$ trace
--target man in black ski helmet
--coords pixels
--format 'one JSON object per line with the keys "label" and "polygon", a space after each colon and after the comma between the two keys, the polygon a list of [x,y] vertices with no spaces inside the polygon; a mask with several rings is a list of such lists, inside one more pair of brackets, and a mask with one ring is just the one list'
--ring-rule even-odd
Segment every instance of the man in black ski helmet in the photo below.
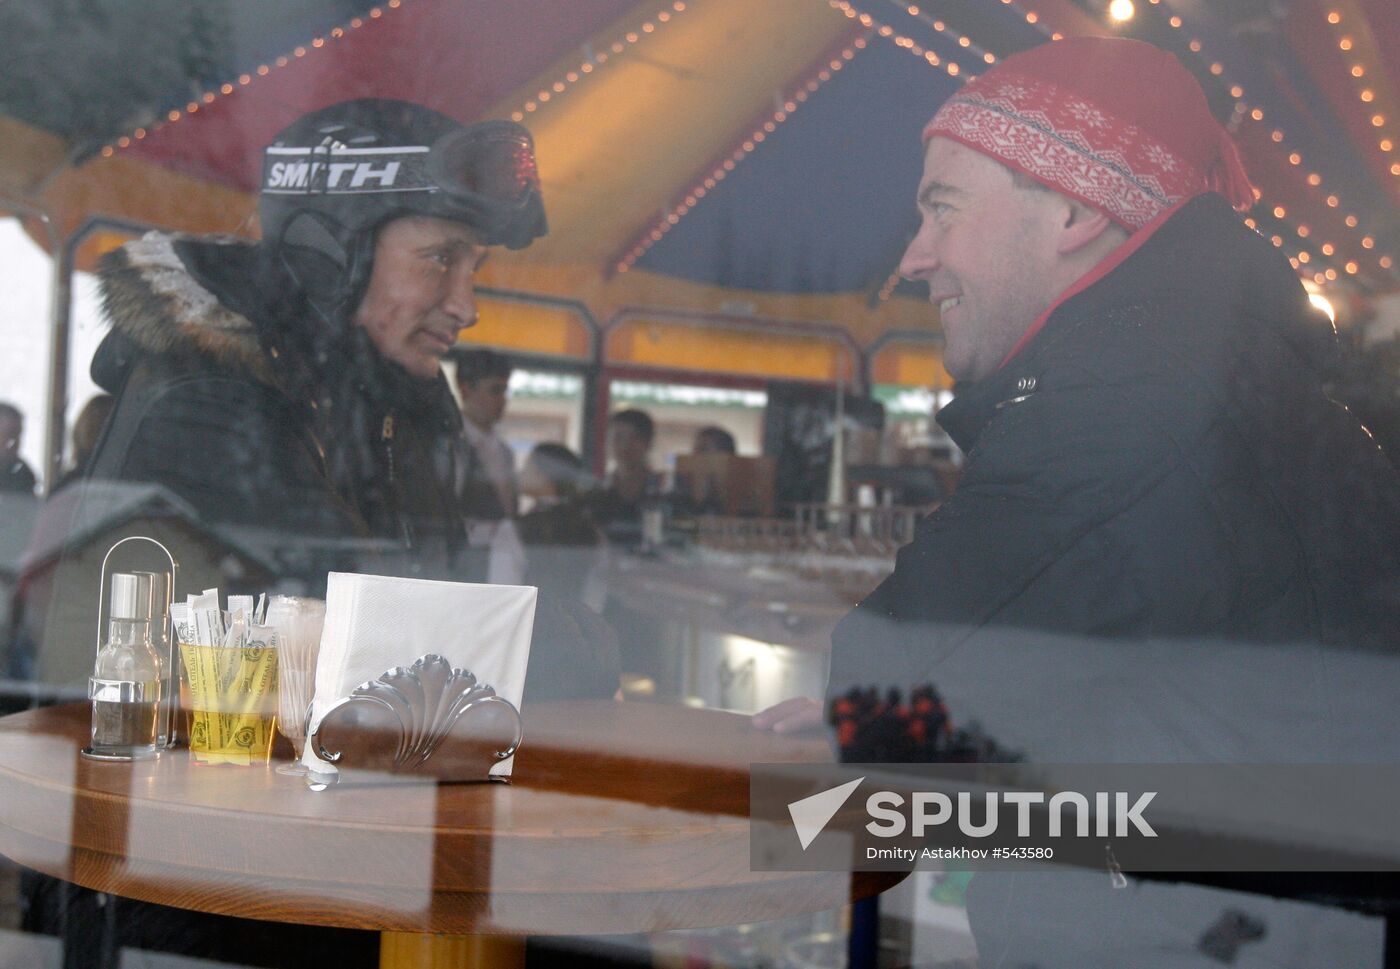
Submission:
{"label": "man in black ski helmet", "polygon": [[455,493],[465,473],[460,418],[437,363],[476,318],[473,277],[489,246],[522,248],[547,231],[531,137],[517,124],[493,121],[465,127],[438,112],[400,101],[365,98],[316,110],[287,127],[264,152],[259,208],[263,242],[152,233],[110,254],[101,268],[104,298],[114,328],[92,362],[95,381],[120,399],[93,462],[93,477],[160,483],[185,500],[210,523],[278,529],[285,534],[374,538],[396,543],[414,575],[461,576],[464,530]]}
{"label": "man in black ski helmet", "polygon": [[[99,573],[86,547],[107,548],[117,536],[82,531],[116,505],[102,481],[159,485],[177,498],[174,512],[134,526],[169,542],[182,564],[178,594],[217,583],[223,591],[254,593],[277,587],[323,595],[327,568],[459,579],[482,579],[481,562],[467,557],[457,491],[468,473],[461,418],[437,362],[475,318],[473,275],[489,247],[523,248],[546,231],[531,136],[519,125],[492,121],[465,127],[435,111],[399,101],[368,99],[337,104],[306,115],[285,129],[264,153],[259,210],[263,241],[153,232],[107,255],[100,268],[104,305],[112,327],[92,360],[93,379],[118,399],[89,464],[92,487],[74,487],[52,523],[66,550],[54,576],[26,577],[19,627],[40,679],[77,687],[92,670],[91,624]],[[256,932],[221,917],[102,895],[27,872],[25,928],[62,936],[72,952],[166,951],[238,964],[377,965],[372,934],[260,923]],[[552,611],[542,605],[533,652],[549,662]],[[244,572],[249,549],[271,576]],[[616,689],[616,672],[595,691],[606,696]],[[180,518],[193,510],[196,535]],[[124,518],[111,528],[132,530]]]}

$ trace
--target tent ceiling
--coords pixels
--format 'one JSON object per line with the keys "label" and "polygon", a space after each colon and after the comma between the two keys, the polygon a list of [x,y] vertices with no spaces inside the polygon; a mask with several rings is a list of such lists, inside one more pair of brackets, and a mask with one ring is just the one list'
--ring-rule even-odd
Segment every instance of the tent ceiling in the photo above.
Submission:
{"label": "tent ceiling", "polygon": [[[526,263],[582,261],[603,268],[632,237],[673,204],[677,191],[720,151],[742,138],[757,115],[771,113],[775,97],[851,31],[845,19],[828,7],[805,0],[701,0],[688,6],[637,47],[635,56],[622,56],[594,79],[537,110],[529,121],[535,133],[552,226],[551,235],[517,257]],[[497,112],[508,117],[521,104],[502,104]]]}
{"label": "tent ceiling", "polygon": [[[0,187],[39,199],[69,231],[93,211],[195,231],[251,232],[259,147],[301,112],[342,98],[373,95],[416,99],[464,120],[520,116],[536,133],[552,233],[522,253],[500,253],[487,267],[490,284],[583,299],[601,320],[628,304],[840,322],[864,340],[887,330],[929,325],[930,309],[889,277],[911,228],[920,125],[965,76],[984,68],[980,50],[1002,57],[1059,33],[1109,32],[1094,0],[924,0],[763,0],[513,0],[508,4],[454,0],[293,0],[274,24],[248,14],[257,5],[55,0],[46,9],[6,7],[0,18],[22,55],[0,70],[0,120],[11,133],[0,166]],[[1201,80],[1219,114],[1234,126],[1263,199],[1251,216],[1309,274],[1327,272],[1364,290],[1394,289],[1400,241],[1400,152],[1400,99],[1400,25],[1391,0],[1247,0],[1229,6],[1200,0],[1144,0],[1128,31],[1176,52]],[[704,182],[728,159],[733,169],[707,190]],[[134,31],[146,38],[123,54],[119,41]]]}
{"label": "tent ceiling", "polygon": [[918,135],[931,110],[957,88],[954,80],[890,44],[861,47],[841,71],[819,87],[762,145],[636,263],[641,268],[721,287],[795,293],[834,293],[877,289],[891,271],[917,222],[913,203],[921,167]]}

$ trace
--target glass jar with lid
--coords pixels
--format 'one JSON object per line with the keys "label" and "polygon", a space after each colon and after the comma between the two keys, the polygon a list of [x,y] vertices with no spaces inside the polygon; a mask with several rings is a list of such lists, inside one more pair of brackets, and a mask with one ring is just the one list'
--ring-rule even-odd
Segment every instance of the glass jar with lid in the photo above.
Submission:
{"label": "glass jar with lid", "polygon": [[85,757],[104,760],[132,760],[156,755],[159,749],[159,715],[161,708],[162,678],[161,661],[152,637],[153,599],[153,577],[148,573],[116,573],[111,576],[111,602],[108,635],[100,647],[88,689],[92,705],[90,746],[82,751]]}

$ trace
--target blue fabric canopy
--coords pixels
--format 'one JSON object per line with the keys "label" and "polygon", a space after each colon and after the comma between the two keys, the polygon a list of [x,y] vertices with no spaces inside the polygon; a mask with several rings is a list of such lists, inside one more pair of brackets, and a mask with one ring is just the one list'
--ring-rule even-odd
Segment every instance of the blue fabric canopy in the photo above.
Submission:
{"label": "blue fabric canopy", "polygon": [[958,85],[953,78],[893,44],[877,38],[822,87],[637,263],[639,268],[721,287],[795,293],[832,293],[877,289],[893,270],[917,222],[914,201],[922,163],[921,128]]}

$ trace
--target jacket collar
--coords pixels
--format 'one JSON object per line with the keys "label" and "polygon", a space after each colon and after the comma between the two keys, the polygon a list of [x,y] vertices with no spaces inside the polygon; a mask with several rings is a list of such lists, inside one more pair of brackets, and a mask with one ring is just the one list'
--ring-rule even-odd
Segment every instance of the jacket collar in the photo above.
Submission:
{"label": "jacket collar", "polygon": [[1224,198],[1209,192],[1183,204],[1133,237],[1055,301],[1035,329],[994,373],[973,384],[957,386],[957,397],[937,414],[937,420],[964,452],[971,451],[986,426],[1001,412],[1044,388],[1049,365],[1071,353],[1082,358],[1103,335],[1095,329],[1118,308],[1169,303],[1172,331],[1140,335],[1142,339],[1188,343],[1203,367],[1210,358],[1207,343],[1229,339],[1230,319],[1249,316],[1262,320],[1316,370],[1326,371],[1336,350],[1335,333],[1309,309],[1306,293],[1289,265],[1269,243],[1245,227]]}
{"label": "jacket collar", "polygon": [[964,451],[970,450],[983,428],[1000,410],[1019,402],[1037,391],[1039,379],[1035,372],[1038,362],[1028,348],[1036,346],[1038,336],[1063,305],[1116,271],[1155,236],[1158,230],[1192,200],[1185,200],[1166,210],[1118,246],[1088,272],[1062,292],[1027,329],[994,373],[968,388],[938,414],[938,422]]}
{"label": "jacket collar", "polygon": [[444,377],[423,381],[379,355],[362,327],[338,328],[317,318],[300,292],[268,270],[261,246],[235,237],[150,233],[107,254],[99,267],[105,309],[114,328],[94,359],[93,376],[98,384],[112,391],[121,386],[122,376],[143,353],[203,358],[224,369],[237,371],[325,414],[333,409],[345,419],[377,422],[385,414],[400,412],[459,434],[461,419]]}
{"label": "jacket collar", "polygon": [[195,237],[152,232],[105,255],[99,267],[104,307],[115,332],[144,352],[208,357],[221,365],[234,367],[271,386],[276,382],[259,342],[257,331],[245,308],[231,308],[230,301],[193,274],[183,257],[185,251],[211,249],[244,280],[244,291],[255,291],[257,246],[231,237]]}

